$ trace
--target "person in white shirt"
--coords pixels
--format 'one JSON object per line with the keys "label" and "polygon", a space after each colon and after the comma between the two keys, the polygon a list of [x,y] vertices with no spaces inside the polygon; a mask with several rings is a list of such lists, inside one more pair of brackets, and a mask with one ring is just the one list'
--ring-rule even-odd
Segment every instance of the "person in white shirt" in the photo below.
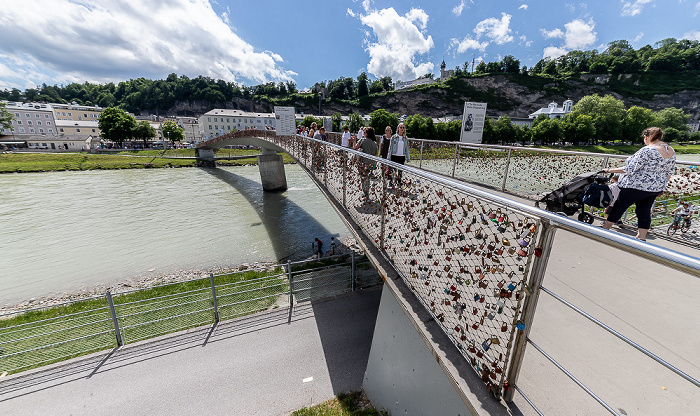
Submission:
{"label": "person in white shirt", "polygon": [[346,125],[343,126],[343,131],[344,131],[341,138],[341,146],[347,148],[351,148],[352,136],[349,131],[349,127]]}
{"label": "person in white shirt", "polygon": [[679,216],[681,216],[689,227],[691,218],[694,212],[693,206],[687,201],[683,201],[680,206],[679,206],[671,212],[672,215],[679,211]]}
{"label": "person in white shirt", "polygon": [[363,137],[364,139],[364,127],[360,127],[356,136],[356,139],[358,143]]}

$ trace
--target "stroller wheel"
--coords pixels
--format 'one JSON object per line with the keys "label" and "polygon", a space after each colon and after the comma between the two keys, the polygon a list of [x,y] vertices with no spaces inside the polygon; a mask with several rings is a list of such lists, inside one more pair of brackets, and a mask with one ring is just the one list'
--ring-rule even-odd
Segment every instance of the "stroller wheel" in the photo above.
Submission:
{"label": "stroller wheel", "polygon": [[578,220],[589,224],[593,224],[594,220],[594,216],[589,213],[585,212],[581,212],[578,216]]}

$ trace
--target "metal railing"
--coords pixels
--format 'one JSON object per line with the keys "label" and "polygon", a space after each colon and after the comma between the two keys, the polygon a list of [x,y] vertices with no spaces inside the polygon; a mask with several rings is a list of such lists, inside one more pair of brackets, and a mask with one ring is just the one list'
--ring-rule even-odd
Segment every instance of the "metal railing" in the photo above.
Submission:
{"label": "metal railing", "polygon": [[[277,136],[267,133],[259,136],[283,148],[304,167],[334,202],[343,208],[377,249],[394,267],[404,282],[415,294],[493,393],[510,401],[515,391],[522,392],[517,381],[528,343],[545,354],[529,338],[540,293],[555,294],[542,286],[556,230],[564,230],[686,273],[695,278],[700,277],[700,259],[639,241],[468,186],[463,183],[409,166],[404,166],[332,144],[298,136]],[[630,340],[640,351],[697,386],[698,381]],[[519,164],[502,152],[503,176],[499,182],[503,189],[511,181],[509,171]],[[592,160],[577,162],[588,170],[598,170],[607,163],[606,156],[594,155]],[[577,379],[550,356],[545,356],[578,383]],[[592,394],[607,410],[615,412],[597,396]],[[451,161],[453,171],[457,171],[458,158]],[[426,158],[412,161],[411,165],[426,163]],[[586,386],[579,384],[587,392],[592,393]],[[428,153],[423,146],[421,154]]]}
{"label": "metal railing", "polygon": [[[186,329],[231,319],[277,307],[289,307],[291,320],[293,304],[316,299],[381,283],[376,273],[369,275],[360,271],[370,268],[365,259],[357,263],[355,253],[350,255],[329,257],[335,263],[308,268],[310,261],[302,261],[191,280],[164,285],[116,293],[106,292],[105,295],[56,305],[8,313],[0,316],[0,373],[13,373]],[[250,277],[251,272],[260,276]]]}
{"label": "metal railing", "polygon": [[[539,200],[543,194],[555,190],[571,178],[585,172],[597,171],[609,167],[621,167],[628,156],[511,146],[469,144],[458,142],[447,142],[416,139],[409,139],[409,145],[416,157],[408,164],[433,172],[533,200]],[[653,213],[652,232],[669,236],[674,239],[700,244],[700,221],[694,221],[687,232],[666,233],[673,217],[669,214],[676,207],[680,199],[700,202],[700,162],[679,161],[676,175],[670,178],[667,192],[657,200]],[[622,219],[626,225],[635,225],[634,207]],[[592,210],[600,216],[604,216],[601,210]]]}

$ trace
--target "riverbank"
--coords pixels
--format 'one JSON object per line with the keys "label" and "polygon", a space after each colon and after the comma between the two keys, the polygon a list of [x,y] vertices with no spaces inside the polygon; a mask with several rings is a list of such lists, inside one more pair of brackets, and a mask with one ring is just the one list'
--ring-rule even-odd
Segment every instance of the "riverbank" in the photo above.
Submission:
{"label": "riverbank", "polygon": [[[108,291],[115,294],[127,291],[152,288],[158,286],[198,279],[207,278],[210,274],[221,275],[252,270],[271,270],[278,266],[278,263],[270,261],[258,261],[254,262],[244,263],[234,267],[227,267],[215,266],[208,269],[194,270],[177,270],[166,273],[157,273],[152,268],[147,275],[138,275],[127,278],[119,282],[108,284],[101,284],[88,287],[84,287],[72,292],[55,293],[35,298],[34,297],[13,305],[0,306],[0,316],[34,308],[43,308],[69,302],[73,302],[103,295]],[[354,238],[350,236],[336,238],[335,255],[345,255],[353,251],[357,253],[359,249]],[[331,256],[331,247],[324,246],[325,257]],[[304,260],[312,260],[316,257],[312,255],[310,249],[310,256]],[[330,246],[330,241],[325,241],[326,245]]]}
{"label": "riverbank", "polygon": [[[39,153],[17,152],[4,152],[0,154],[0,173],[15,173],[68,171],[135,169],[164,168],[195,167],[197,163],[196,159],[184,159],[194,157],[194,150],[188,149],[178,149],[164,153],[160,151],[126,151],[106,154],[78,153]],[[241,159],[231,160],[218,160],[217,165],[222,166],[242,166],[257,165],[257,154],[251,154],[251,150],[225,149],[219,152],[219,157],[242,157]],[[293,159],[285,154],[283,163],[293,163]]]}

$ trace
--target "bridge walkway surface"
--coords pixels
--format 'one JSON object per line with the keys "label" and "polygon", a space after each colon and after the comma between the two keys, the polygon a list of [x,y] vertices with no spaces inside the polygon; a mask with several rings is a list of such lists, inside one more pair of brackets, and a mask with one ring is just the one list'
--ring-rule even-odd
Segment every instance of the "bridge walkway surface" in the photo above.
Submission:
{"label": "bridge walkway surface", "polygon": [[202,327],[50,366],[8,377],[0,382],[0,415],[286,415],[300,408],[324,402],[341,392],[360,390],[369,353],[381,292],[377,287],[328,299],[296,304],[288,324],[288,308],[281,308],[210,326]]}

